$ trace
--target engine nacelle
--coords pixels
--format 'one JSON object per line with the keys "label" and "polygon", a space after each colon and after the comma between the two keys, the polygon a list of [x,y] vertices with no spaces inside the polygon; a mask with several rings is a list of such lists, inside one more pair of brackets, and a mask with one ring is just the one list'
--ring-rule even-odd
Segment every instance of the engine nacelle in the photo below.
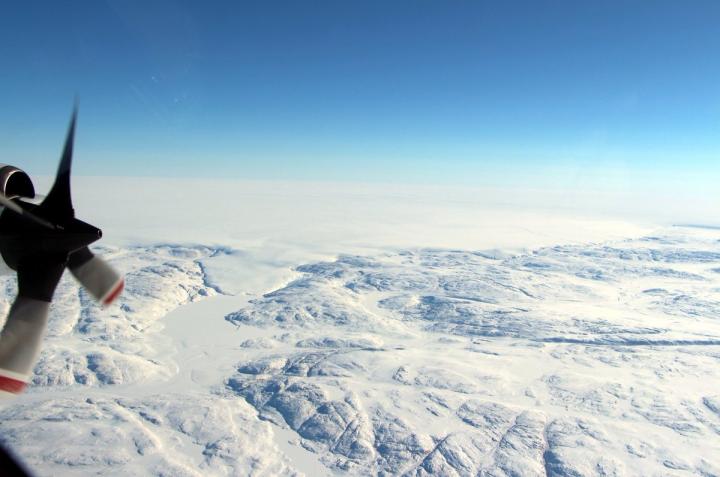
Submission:
{"label": "engine nacelle", "polygon": [[4,164],[0,164],[0,193],[9,198],[22,197],[31,199],[35,197],[35,191],[34,186],[29,176],[22,170],[13,166]]}
{"label": "engine nacelle", "polygon": [[[35,198],[35,191],[33,183],[27,173],[20,169],[14,166],[4,164],[0,164],[0,193],[11,199],[18,197],[30,199]],[[0,275],[13,273],[13,272],[0,255]],[[0,206],[0,214],[4,213],[4,207]]]}

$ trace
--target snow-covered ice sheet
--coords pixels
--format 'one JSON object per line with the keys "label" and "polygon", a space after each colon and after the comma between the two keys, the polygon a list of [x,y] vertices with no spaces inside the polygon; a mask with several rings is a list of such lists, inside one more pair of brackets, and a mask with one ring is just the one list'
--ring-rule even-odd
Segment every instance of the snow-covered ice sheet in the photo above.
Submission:
{"label": "snow-covered ice sheet", "polygon": [[717,474],[720,470],[720,415],[716,413],[720,352],[720,325],[717,314],[717,267],[720,245],[716,239],[698,239],[679,229],[673,235],[591,244],[540,248],[527,254],[501,257],[471,251],[413,250],[372,257],[343,256],[334,261],[297,267],[304,275],[286,286],[256,299],[226,318],[237,325],[286,331],[277,341],[250,349],[227,384],[230,392],[247,399],[266,420],[295,429],[305,446],[317,450],[329,467],[360,473],[463,475],[620,475]]}
{"label": "snow-covered ice sheet", "polygon": [[[362,196],[357,197],[352,225],[342,221],[336,203],[293,219],[268,206],[273,222],[248,231],[213,216],[188,215],[198,221],[175,234],[150,228],[145,239],[110,228],[116,240],[96,249],[127,275],[127,288],[119,303],[103,311],[68,277],[59,287],[44,348],[29,392],[0,409],[0,437],[40,475],[368,475],[720,475],[720,233],[712,229],[652,226],[526,213],[486,227],[467,219],[467,203],[439,203],[430,208],[448,213],[439,220],[421,213],[428,205],[394,204],[374,229],[359,230],[375,222],[375,213],[362,215]],[[15,290],[14,278],[5,277],[0,311],[6,312]],[[273,221],[286,219],[299,227],[296,236]],[[119,222],[144,213],[130,204]],[[240,220],[226,207],[228,221]]]}

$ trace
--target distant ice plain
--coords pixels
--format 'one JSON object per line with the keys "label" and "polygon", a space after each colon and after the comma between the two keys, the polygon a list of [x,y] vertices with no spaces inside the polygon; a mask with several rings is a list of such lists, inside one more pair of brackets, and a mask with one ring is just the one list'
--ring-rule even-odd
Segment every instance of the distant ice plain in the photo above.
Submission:
{"label": "distant ice plain", "polygon": [[[528,475],[720,475],[720,286],[720,234],[714,229],[672,227],[672,223],[708,223],[714,212],[707,198],[663,200],[603,192],[531,191],[408,186],[98,178],[75,178],[74,187],[78,216],[104,228],[100,250],[128,276],[128,289],[118,305],[101,311],[68,278],[58,291],[45,348],[30,391],[1,410],[0,435],[41,475],[291,475],[295,474]],[[3,313],[13,296],[14,280],[4,280]]]}

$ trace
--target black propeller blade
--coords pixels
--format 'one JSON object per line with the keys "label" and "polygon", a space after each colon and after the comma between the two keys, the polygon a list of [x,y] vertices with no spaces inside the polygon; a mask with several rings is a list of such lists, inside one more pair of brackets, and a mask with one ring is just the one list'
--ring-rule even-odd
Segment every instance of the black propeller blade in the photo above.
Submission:
{"label": "black propeller blade", "polygon": [[38,214],[48,217],[52,217],[56,221],[60,221],[75,217],[71,198],[70,179],[75,131],[77,116],[77,107],[74,107],[61,158],[54,183],[46,197],[40,205],[38,209]]}

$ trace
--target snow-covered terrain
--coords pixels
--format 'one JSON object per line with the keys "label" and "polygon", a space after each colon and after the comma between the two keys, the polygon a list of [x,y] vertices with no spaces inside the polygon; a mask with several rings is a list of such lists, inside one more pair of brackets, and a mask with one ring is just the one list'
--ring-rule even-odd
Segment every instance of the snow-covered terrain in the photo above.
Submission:
{"label": "snow-covered terrain", "polygon": [[[142,227],[123,233],[118,224],[106,228],[106,240],[96,249],[127,274],[127,289],[117,305],[103,311],[68,277],[58,290],[42,355],[27,393],[0,409],[0,437],[40,475],[475,475],[720,475],[720,230],[644,225],[542,212],[475,214],[475,204],[464,201],[426,202],[404,195],[385,198],[366,210],[361,193],[322,206],[325,195],[276,194],[271,205],[249,196],[269,219],[266,225],[248,222],[223,209],[229,220],[187,213],[188,227],[148,226],[144,241]],[[131,205],[117,223],[149,223],[142,210]],[[1,280],[3,315],[14,295],[14,278]],[[100,216],[103,203],[89,206],[90,215]]]}

